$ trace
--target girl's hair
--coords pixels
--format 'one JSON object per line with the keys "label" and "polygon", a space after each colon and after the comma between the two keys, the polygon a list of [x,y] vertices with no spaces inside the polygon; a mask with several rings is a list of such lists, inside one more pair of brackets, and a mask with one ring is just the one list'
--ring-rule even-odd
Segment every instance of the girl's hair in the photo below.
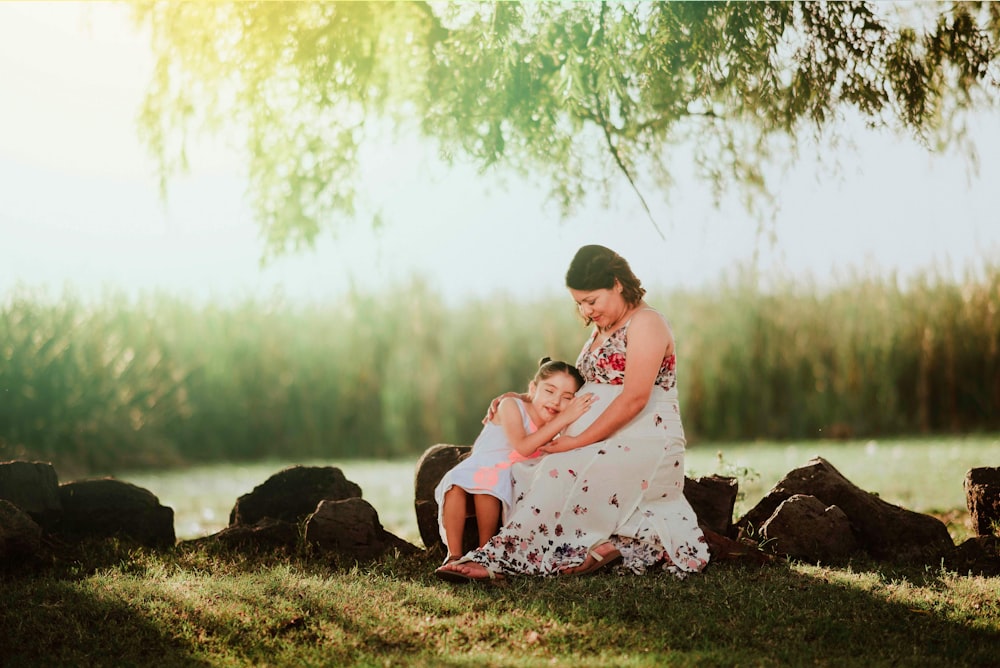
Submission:
{"label": "girl's hair", "polygon": [[563,361],[555,361],[548,357],[544,357],[539,360],[539,368],[532,381],[537,384],[540,380],[544,380],[552,376],[557,373],[565,373],[571,376],[577,384],[577,391],[584,385],[585,380],[580,372],[575,366]]}
{"label": "girl's hair", "polygon": [[571,262],[566,275],[566,286],[571,289],[585,291],[604,289],[612,289],[616,280],[622,285],[622,297],[629,306],[635,306],[639,304],[646,292],[625,259],[610,249],[600,245],[586,245],[579,249]]}

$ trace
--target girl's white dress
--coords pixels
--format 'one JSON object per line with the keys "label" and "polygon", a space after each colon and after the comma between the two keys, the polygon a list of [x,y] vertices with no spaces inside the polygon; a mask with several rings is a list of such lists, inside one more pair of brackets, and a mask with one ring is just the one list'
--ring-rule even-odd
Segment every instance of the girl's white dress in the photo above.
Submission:
{"label": "girl's white dress", "polygon": [[[446,473],[435,489],[435,499],[438,505],[438,516],[439,530],[443,544],[447,543],[442,517],[444,495],[453,486],[457,486],[472,494],[488,494],[500,499],[502,507],[502,522],[506,522],[512,503],[512,489],[511,468],[514,463],[529,459],[516,451],[509,442],[501,425],[487,422],[474,443],[470,455]],[[530,419],[521,400],[515,399],[526,433],[532,433],[537,429]]]}
{"label": "girl's white dress", "polygon": [[[680,416],[675,378],[675,355],[665,356],[650,398],[642,412],[608,439],[568,452],[547,455],[513,466],[514,508],[496,537],[463,558],[483,565],[492,571],[513,574],[554,575],[583,562],[589,550],[609,538],[623,554],[623,567],[638,574],[655,565],[677,575],[701,571],[709,560],[708,547],[693,510],[683,494],[685,438]],[[593,335],[586,343],[576,363],[587,382],[579,392],[597,394],[600,401],[566,431],[570,434],[579,433],[599,415],[623,389],[628,322],[591,353],[589,349],[594,340]]]}

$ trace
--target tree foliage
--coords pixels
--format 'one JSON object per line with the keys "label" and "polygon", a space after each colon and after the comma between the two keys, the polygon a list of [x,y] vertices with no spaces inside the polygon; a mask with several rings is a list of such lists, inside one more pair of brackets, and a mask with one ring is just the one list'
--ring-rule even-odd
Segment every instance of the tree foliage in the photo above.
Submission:
{"label": "tree foliage", "polygon": [[[624,175],[639,194],[654,189],[667,193],[676,169],[695,170],[720,192],[735,184],[750,198],[765,193],[764,166],[793,159],[802,138],[835,138],[838,119],[855,112],[873,126],[906,132],[935,149],[960,140],[967,111],[997,102],[997,48],[1000,43],[1000,3],[746,2],[482,2],[178,3],[137,4],[137,22],[149,26],[157,66],[141,114],[142,137],[159,160],[162,183],[185,166],[193,132],[235,132],[244,147],[254,206],[271,252],[311,243],[323,228],[334,229],[357,213],[359,151],[384,129],[417,134],[434,143],[446,160],[469,159],[483,170],[498,166],[542,180],[566,214],[589,192],[604,192]],[[692,158],[672,160],[678,146],[690,146]]]}

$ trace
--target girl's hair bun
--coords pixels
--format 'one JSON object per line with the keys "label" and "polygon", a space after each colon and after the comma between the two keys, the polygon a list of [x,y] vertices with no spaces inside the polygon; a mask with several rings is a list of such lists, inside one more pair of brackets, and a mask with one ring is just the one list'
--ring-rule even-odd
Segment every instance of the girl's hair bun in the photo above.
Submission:
{"label": "girl's hair bun", "polygon": [[584,385],[585,380],[578,369],[574,366],[564,361],[555,361],[547,356],[539,359],[539,368],[532,382],[537,383],[542,380],[546,379],[557,373],[566,373],[573,377],[577,385],[577,390]]}

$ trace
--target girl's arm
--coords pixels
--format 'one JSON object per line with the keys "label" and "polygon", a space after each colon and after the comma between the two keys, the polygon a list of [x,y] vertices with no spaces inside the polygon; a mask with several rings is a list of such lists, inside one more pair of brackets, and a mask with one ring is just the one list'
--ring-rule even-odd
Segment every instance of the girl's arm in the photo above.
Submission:
{"label": "girl's arm", "polygon": [[549,442],[561,431],[572,422],[589,410],[590,405],[589,394],[575,396],[568,406],[550,421],[531,434],[526,433],[520,411],[516,403],[519,399],[511,397],[502,399],[498,408],[496,420],[503,427],[505,435],[513,448],[520,454],[527,457],[535,453],[538,448]]}
{"label": "girl's arm", "polygon": [[668,326],[661,316],[653,311],[638,311],[629,325],[623,389],[598,418],[583,432],[575,436],[562,436],[553,443],[543,446],[542,451],[548,453],[562,452],[586,446],[605,439],[627,424],[642,411],[649,399],[664,356],[673,351],[673,339]]}

